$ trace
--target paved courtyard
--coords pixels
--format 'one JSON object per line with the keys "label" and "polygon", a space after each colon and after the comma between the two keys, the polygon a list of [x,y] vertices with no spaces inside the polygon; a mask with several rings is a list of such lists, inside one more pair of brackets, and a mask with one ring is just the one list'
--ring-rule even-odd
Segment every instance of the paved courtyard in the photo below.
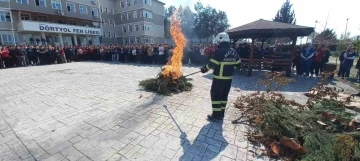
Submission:
{"label": "paved courtyard", "polygon": [[[221,124],[208,122],[205,118],[211,111],[209,92],[211,84],[211,74],[206,75],[200,74],[192,76],[194,88],[191,92],[183,93],[169,97],[160,96],[141,90],[138,86],[138,81],[157,76],[161,66],[151,66],[97,63],[84,62],[79,63],[0,70],[0,160],[4,161],[21,160],[30,160],[61,161],[65,160],[76,161],[156,160],[162,161],[171,160],[199,161],[216,160],[229,161],[234,160],[241,161],[258,159],[249,151],[252,147],[247,141],[245,134],[247,127],[241,124],[233,126],[230,121],[238,116],[231,103],[229,103],[225,121]],[[237,96],[257,91],[256,82],[261,72],[255,72],[253,77],[246,77],[238,73],[235,77],[229,98],[232,103]],[[292,98],[305,103],[306,99],[302,94],[319,81],[315,79],[296,78],[296,82],[281,90],[288,98]],[[339,82],[329,82],[333,84],[346,89],[350,92],[356,92],[349,86]],[[184,67],[185,74],[197,71],[199,67]]]}

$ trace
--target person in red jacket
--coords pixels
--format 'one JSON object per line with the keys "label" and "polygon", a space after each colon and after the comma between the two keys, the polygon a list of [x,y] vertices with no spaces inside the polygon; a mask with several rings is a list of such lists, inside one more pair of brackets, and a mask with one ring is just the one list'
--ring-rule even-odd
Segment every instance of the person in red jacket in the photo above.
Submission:
{"label": "person in red jacket", "polygon": [[9,51],[6,46],[3,46],[1,49],[1,56],[3,63],[4,61],[5,68],[9,68],[10,66],[10,55]]}
{"label": "person in red jacket", "polygon": [[319,73],[323,57],[324,57],[325,53],[322,48],[318,46],[319,47],[316,47],[314,56],[312,58],[312,66],[311,73],[312,77],[315,71],[315,76],[318,77],[319,77]]}

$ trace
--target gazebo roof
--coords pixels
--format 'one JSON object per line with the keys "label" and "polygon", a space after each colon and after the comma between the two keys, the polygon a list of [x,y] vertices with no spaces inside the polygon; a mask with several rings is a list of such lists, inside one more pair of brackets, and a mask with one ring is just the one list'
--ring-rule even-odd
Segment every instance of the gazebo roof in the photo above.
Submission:
{"label": "gazebo roof", "polygon": [[232,29],[231,29],[227,32],[232,39],[243,38],[268,38],[285,37],[289,37],[308,36],[314,31],[314,27],[308,27],[279,22],[271,21],[261,19]]}

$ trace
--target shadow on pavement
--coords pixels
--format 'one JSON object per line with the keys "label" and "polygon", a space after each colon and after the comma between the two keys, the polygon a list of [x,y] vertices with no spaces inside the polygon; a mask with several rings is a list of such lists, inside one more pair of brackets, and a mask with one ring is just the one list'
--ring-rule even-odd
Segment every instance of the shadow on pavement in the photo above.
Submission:
{"label": "shadow on pavement", "polygon": [[[164,107],[175,124],[181,133],[181,141],[180,141],[182,149],[184,153],[183,154],[179,159],[179,161],[185,161],[200,160],[209,161],[214,159],[215,158],[219,158],[219,154],[226,148],[228,144],[223,135],[222,136],[223,127],[222,129],[223,122],[210,122],[201,128],[200,132],[201,131],[205,131],[211,129],[211,128],[216,129],[217,132],[214,137],[216,136],[216,140],[211,139],[211,140],[206,137],[202,135],[201,136],[199,132],[193,143],[191,145],[191,141],[187,138],[187,134],[183,131],[174,118],[166,105],[162,106]],[[212,146],[214,145],[214,141],[221,144],[217,144],[218,147]],[[209,148],[209,146],[216,147],[214,148]],[[203,157],[201,158],[194,158],[196,157]],[[222,141],[217,141],[220,140]]]}

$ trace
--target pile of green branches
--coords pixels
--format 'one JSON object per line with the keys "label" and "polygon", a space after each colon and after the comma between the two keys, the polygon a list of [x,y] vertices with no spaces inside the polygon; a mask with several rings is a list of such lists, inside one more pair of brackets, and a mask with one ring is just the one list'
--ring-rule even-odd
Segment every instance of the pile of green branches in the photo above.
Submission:
{"label": "pile of green branches", "polygon": [[[353,120],[354,114],[345,110],[345,103],[335,99],[336,94],[339,90],[335,89],[324,92],[322,98],[310,99],[311,103],[305,105],[301,105],[292,100],[288,100],[281,94],[268,88],[265,92],[259,92],[246,96],[239,97],[235,103],[235,107],[242,111],[242,116],[237,121],[243,119],[254,128],[248,132],[248,139],[253,142],[263,144],[267,149],[264,153],[269,156],[274,157],[280,157],[286,160],[298,160],[317,161],[321,160],[332,161],[344,160],[345,161],[351,161],[360,160],[360,148],[359,143],[360,139],[359,124]],[[266,87],[270,84],[268,81],[274,81],[273,84],[283,84],[279,82],[291,82],[277,73],[272,74],[267,74],[265,83],[261,83]],[[321,82],[318,86],[326,84]],[[317,89],[326,89],[321,87]]]}
{"label": "pile of green branches", "polygon": [[191,90],[193,86],[189,81],[191,81],[191,79],[185,77],[181,77],[177,79],[173,79],[170,77],[164,77],[164,76],[160,74],[156,77],[158,78],[147,79],[147,80],[140,81],[139,86],[140,86],[146,90],[150,91],[155,92],[158,94],[170,96],[169,95],[175,94],[186,91],[190,91]]}

